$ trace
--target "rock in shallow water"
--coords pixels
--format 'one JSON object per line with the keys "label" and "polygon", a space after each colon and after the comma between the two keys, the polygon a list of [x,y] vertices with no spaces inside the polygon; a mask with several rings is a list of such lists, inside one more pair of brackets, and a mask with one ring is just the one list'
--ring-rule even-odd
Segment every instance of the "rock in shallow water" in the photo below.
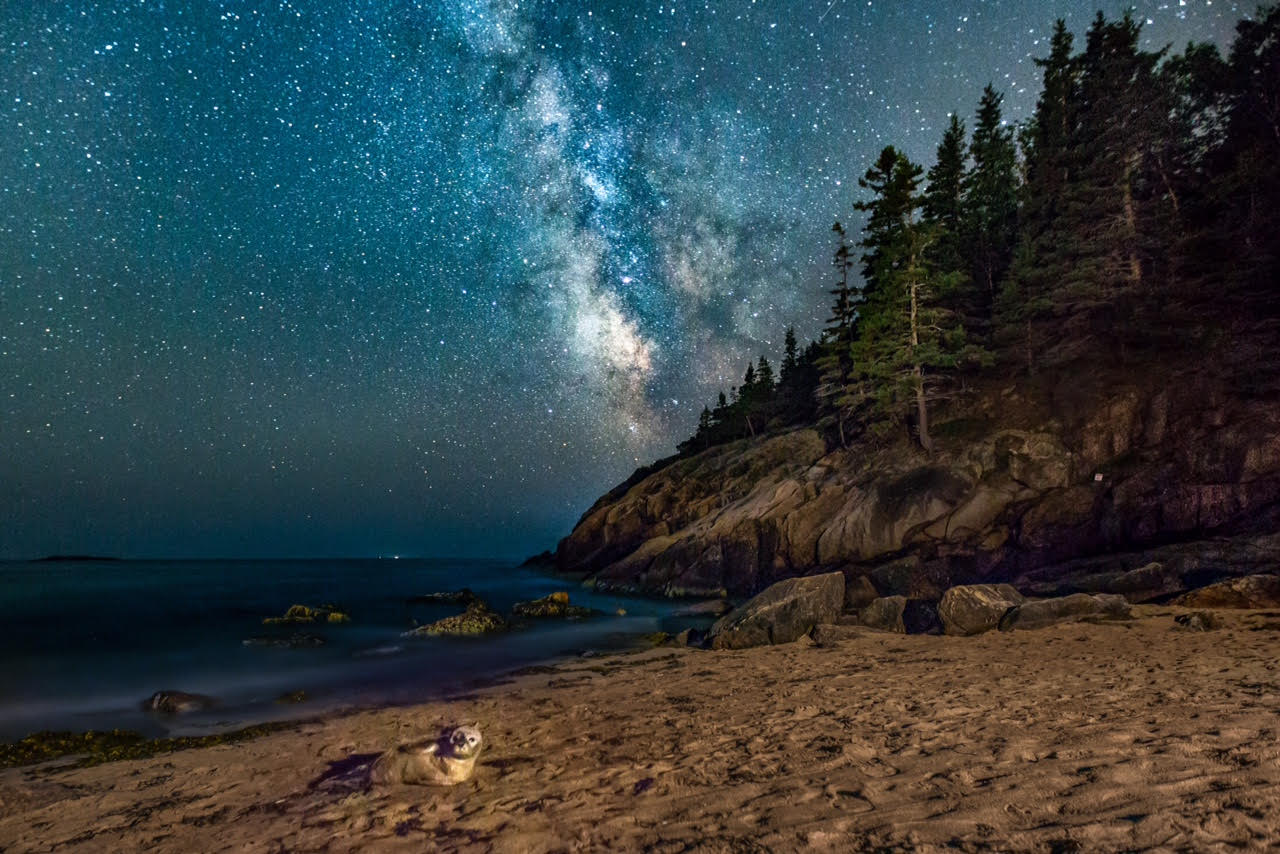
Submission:
{"label": "rock in shallow water", "polygon": [[471,605],[461,614],[447,617],[427,625],[416,628],[403,634],[406,637],[439,636],[477,636],[507,629],[510,625],[501,615],[489,609],[488,604],[478,600]]}
{"label": "rock in shallow water", "polygon": [[246,646],[271,647],[292,649],[311,648],[325,645],[326,641],[322,636],[304,633],[295,633],[287,637],[256,636],[245,639],[242,644]]}
{"label": "rock in shallow water", "polygon": [[815,625],[834,622],[844,603],[845,581],[842,572],[833,572],[820,575],[788,579],[778,582],[716,622],[709,632],[712,649],[738,649],[773,644],[792,642],[807,634]]}
{"label": "rock in shallow water", "polygon": [[461,588],[460,590],[454,591],[435,592],[408,597],[407,602],[411,604],[456,604],[467,606],[481,600],[470,588]]}
{"label": "rock in shallow water", "polygon": [[334,624],[351,622],[349,614],[332,605],[325,605],[314,607],[299,604],[295,604],[290,607],[282,617],[269,617],[262,620],[264,625],[274,625],[325,622]]}
{"label": "rock in shallow water", "polygon": [[517,602],[512,609],[513,615],[518,617],[535,618],[581,618],[591,616],[594,612],[589,608],[571,604],[567,592],[559,591],[542,598],[526,602]]}
{"label": "rock in shallow water", "polygon": [[167,715],[173,715],[199,711],[211,708],[217,704],[216,699],[210,696],[179,691],[166,690],[155,693],[142,703],[142,709]]}

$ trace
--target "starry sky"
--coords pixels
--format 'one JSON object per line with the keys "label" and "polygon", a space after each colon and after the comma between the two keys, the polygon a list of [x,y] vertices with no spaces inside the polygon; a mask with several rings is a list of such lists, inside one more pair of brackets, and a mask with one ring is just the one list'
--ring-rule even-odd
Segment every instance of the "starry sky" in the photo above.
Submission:
{"label": "starry sky", "polygon": [[[707,0],[703,2],[575,2],[571,0],[72,0],[4,4],[0,56],[0,559],[82,551],[132,556],[517,556],[553,546],[598,495],[690,434],[700,409],[762,352],[776,364],[786,326],[813,338],[827,316],[831,221],[852,221],[857,177],[886,143],[928,164],[951,111],[969,118],[987,81],[1005,93],[1006,118],[1021,122],[1032,110],[1052,20],[1063,16],[1080,43],[1097,5],[1065,0]],[[1252,2],[1136,2],[1147,48],[1209,39],[1225,46]],[[1101,3],[1115,17],[1127,3]]]}

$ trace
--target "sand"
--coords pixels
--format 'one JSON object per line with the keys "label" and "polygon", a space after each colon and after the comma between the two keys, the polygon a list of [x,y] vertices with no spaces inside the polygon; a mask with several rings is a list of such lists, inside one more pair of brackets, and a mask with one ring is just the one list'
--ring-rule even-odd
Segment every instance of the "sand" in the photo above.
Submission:
{"label": "sand", "polygon": [[[343,715],[248,742],[80,769],[11,769],[0,773],[0,848],[7,852],[48,851],[246,852],[441,851],[977,851],[1248,850],[1280,847],[1280,613],[1225,612],[1226,628],[1198,633],[1175,626],[1173,609],[1139,608],[1143,618],[1124,624],[1081,624],[965,639],[866,633],[821,648],[808,641],[735,653],[662,648],[636,654],[577,660],[444,702]],[[360,764],[398,741],[434,734],[441,725],[479,721],[488,743],[472,781],[453,788],[399,786],[365,789]]]}

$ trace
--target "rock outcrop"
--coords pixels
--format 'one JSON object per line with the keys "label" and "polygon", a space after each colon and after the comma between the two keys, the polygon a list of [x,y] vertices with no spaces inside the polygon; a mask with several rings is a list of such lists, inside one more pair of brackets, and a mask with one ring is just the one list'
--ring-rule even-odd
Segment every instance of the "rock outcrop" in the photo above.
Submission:
{"label": "rock outcrop", "polygon": [[[866,608],[872,594],[936,602],[953,585],[1009,581],[1026,594],[1115,593],[1136,601],[1166,601],[1179,593],[1228,577],[1275,569],[1280,537],[1265,541],[1280,513],[1280,393],[1227,396],[1224,381],[1186,366],[1138,381],[1081,374],[1032,398],[1012,388],[985,388],[964,406],[963,418],[938,418],[936,454],[928,456],[906,442],[832,449],[815,429],[799,429],[717,447],[644,470],[594,504],[556,551],[556,568],[600,589],[668,595],[748,596],[783,578],[839,570],[849,582],[851,609]],[[1264,553],[1274,562],[1266,568],[1250,562]],[[1225,562],[1213,554],[1235,551]]]}
{"label": "rock outcrop", "polygon": [[716,622],[708,632],[712,649],[738,649],[794,641],[810,632],[816,625],[834,622],[843,607],[845,582],[842,573],[835,572],[814,576],[789,579],[775,584]]}

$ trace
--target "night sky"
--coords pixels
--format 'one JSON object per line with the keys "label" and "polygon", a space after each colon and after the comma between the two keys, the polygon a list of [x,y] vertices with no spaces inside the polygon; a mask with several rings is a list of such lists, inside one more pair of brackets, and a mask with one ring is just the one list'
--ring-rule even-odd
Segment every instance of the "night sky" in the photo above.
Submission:
{"label": "night sky", "polygon": [[[598,495],[690,434],[700,409],[762,352],[776,364],[787,324],[812,338],[827,316],[831,221],[852,221],[857,177],[886,143],[929,163],[950,111],[969,119],[987,81],[1006,93],[1006,118],[1023,121],[1033,106],[1053,18],[1063,16],[1081,44],[1095,4],[1045,0],[806,0],[685,3],[411,0],[65,2],[5,3],[0,42],[0,558],[89,551],[129,556],[518,555],[551,547]],[[1147,48],[1211,39],[1224,46],[1253,2],[1136,2]]]}

